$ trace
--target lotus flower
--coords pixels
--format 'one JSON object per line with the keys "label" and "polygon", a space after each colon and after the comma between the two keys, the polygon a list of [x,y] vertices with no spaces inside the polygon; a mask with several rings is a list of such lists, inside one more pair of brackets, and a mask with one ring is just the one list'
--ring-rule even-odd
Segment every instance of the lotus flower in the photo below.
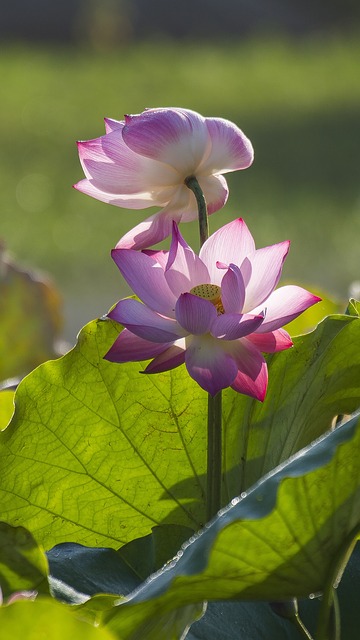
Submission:
{"label": "lotus flower", "polygon": [[170,251],[155,251],[139,252],[129,249],[114,249],[112,255],[124,278],[141,301],[129,298],[120,301],[108,315],[125,327],[106,355],[105,359],[118,363],[152,359],[144,373],[157,373],[172,369],[184,363],[190,375],[199,385],[213,396],[220,390],[230,386],[236,391],[261,400],[265,399],[268,374],[265,360],[261,352],[273,353],[292,347],[291,337],[282,327],[321,299],[298,286],[284,286],[276,289],[289,246],[287,241],[257,250],[253,238],[244,221],[240,218],[226,225],[216,232],[205,242],[197,256],[181,236],[175,223]]}
{"label": "lotus flower", "polygon": [[251,143],[236,125],[227,120],[219,118],[206,118],[193,111],[176,108],[147,109],[139,115],[126,115],[124,121],[105,119],[106,135],[96,139],[78,143],[79,155],[86,178],[73,187],[101,201],[129,209],[141,209],[156,206],[162,209],[134,228],[119,241],[117,248],[141,249],[154,245],[172,233],[172,221],[184,222],[196,219],[198,211],[194,195],[186,186],[184,182],[188,177],[195,176],[203,190],[210,214],[221,208],[226,202],[228,195],[227,183],[222,174],[249,167],[253,160],[253,149]]}
{"label": "lotus flower", "polygon": [[21,600],[35,600],[38,594],[35,590],[29,591],[31,590],[25,590],[12,593],[4,602],[3,594],[0,586],[0,606],[4,605],[8,605]]}

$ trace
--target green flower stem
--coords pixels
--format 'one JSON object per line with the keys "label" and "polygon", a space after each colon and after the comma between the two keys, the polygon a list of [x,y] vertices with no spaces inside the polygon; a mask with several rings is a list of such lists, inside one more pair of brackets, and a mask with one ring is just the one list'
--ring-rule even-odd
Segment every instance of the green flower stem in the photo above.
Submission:
{"label": "green flower stem", "polygon": [[306,639],[307,640],[314,640],[312,635],[309,632],[301,620],[299,616],[300,615],[296,615],[291,621],[298,630],[302,637]]}
{"label": "green flower stem", "polygon": [[185,184],[193,193],[196,199],[197,204],[198,208],[199,232],[200,236],[200,246],[202,246],[209,236],[208,216],[207,209],[206,201],[202,190],[195,176],[190,176],[185,179]]}
{"label": "green flower stem", "polygon": [[324,591],[321,601],[321,606],[319,614],[316,636],[316,640],[340,640],[340,613],[335,589],[340,581],[344,570],[353,550],[360,531],[358,526],[346,537],[341,549],[334,559]]}
{"label": "green flower stem", "polygon": [[[214,398],[208,393],[208,437],[207,460],[207,521],[214,517],[221,507],[222,465],[222,394],[220,390]],[[185,184],[193,193],[196,199],[198,210],[199,229],[200,241],[200,248],[209,237],[209,231],[207,207],[204,194],[195,176],[190,176],[185,179]]]}
{"label": "green flower stem", "polygon": [[207,461],[207,521],[214,517],[221,507],[222,464],[222,394],[220,390],[214,397],[208,394],[208,438]]}
{"label": "green flower stem", "polygon": [[295,626],[295,627],[299,632],[301,636],[307,640],[314,640],[310,633],[303,623],[299,616],[298,603],[297,597],[290,600],[280,601],[274,601],[269,603],[271,608],[275,614],[288,621]]}

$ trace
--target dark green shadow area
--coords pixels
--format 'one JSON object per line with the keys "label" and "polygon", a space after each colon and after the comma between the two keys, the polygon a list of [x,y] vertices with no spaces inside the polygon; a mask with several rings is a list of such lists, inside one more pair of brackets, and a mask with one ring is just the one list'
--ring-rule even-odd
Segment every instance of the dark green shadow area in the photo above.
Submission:
{"label": "dark green shadow area", "polygon": [[48,589],[47,576],[48,570],[47,561],[44,553],[35,540],[29,531],[22,527],[13,527],[4,522],[0,522],[0,585],[3,596],[5,598],[18,591],[27,590],[35,590],[42,594],[48,594]]}

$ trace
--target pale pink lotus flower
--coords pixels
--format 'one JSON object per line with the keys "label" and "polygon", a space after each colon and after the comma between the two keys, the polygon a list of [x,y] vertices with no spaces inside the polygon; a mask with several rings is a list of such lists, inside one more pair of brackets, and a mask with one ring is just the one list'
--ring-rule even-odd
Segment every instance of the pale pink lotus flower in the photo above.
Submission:
{"label": "pale pink lotus flower", "polygon": [[38,592],[34,590],[25,590],[12,593],[4,602],[3,594],[0,586],[0,606],[4,605],[9,605],[16,601],[23,600],[35,600],[38,594]]}
{"label": "pale pink lotus flower", "polygon": [[198,257],[181,236],[175,223],[170,251],[155,251],[139,252],[129,249],[114,249],[112,255],[123,276],[140,301],[132,298],[121,300],[107,315],[125,327],[104,358],[119,363],[152,359],[144,373],[157,373],[172,369],[184,363],[190,375],[199,385],[213,396],[220,390],[230,386],[236,391],[261,400],[265,399],[268,375],[266,362],[261,352],[273,353],[292,347],[291,337],[282,327],[321,299],[301,287],[288,285],[276,289],[289,247],[288,241],[256,250],[253,238],[243,219],[237,219],[218,230],[205,242]]}
{"label": "pale pink lotus flower", "polygon": [[152,207],[161,207],[160,211],[152,215],[135,227],[118,242],[117,248],[141,249],[154,245],[172,233],[172,220],[178,223],[196,220],[198,213],[197,203],[194,196],[184,182],[190,176],[196,177],[205,196],[209,214],[219,210],[226,202],[228,195],[228,185],[222,174],[249,167],[253,160],[253,149],[250,141],[236,125],[226,119],[205,117],[193,111],[179,108],[158,108],[146,110],[138,115],[126,115],[124,121],[105,119],[106,135],[95,139],[78,143],[79,156],[86,178],[73,186],[80,191],[104,202],[130,209],[140,209]]}

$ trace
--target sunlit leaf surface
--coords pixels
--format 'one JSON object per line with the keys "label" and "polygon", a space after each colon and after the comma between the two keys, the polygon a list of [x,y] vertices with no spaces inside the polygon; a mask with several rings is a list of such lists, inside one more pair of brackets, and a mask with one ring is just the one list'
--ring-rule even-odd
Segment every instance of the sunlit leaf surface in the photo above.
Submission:
{"label": "sunlit leaf surface", "polygon": [[48,573],[48,565],[46,557],[43,551],[39,547],[33,537],[27,530],[22,527],[12,527],[4,522],[0,522],[0,585],[2,593],[5,598],[16,592],[26,590],[35,590],[46,593],[48,589],[47,577]]}
{"label": "sunlit leaf surface", "polygon": [[[154,525],[168,523],[199,529],[204,524],[206,453],[206,395],[187,374],[185,366],[164,374],[148,376],[139,374],[144,365],[136,363],[117,365],[104,361],[103,357],[117,335],[120,327],[108,321],[93,321],[82,330],[77,346],[62,359],[42,365],[21,383],[16,394],[16,411],[11,423],[0,437],[0,494],[4,520],[26,526],[46,548],[69,540],[91,546],[115,547],[149,533]],[[328,317],[313,333],[297,339],[293,348],[269,358],[269,391],[264,405],[229,390],[224,394],[224,445],[225,475],[223,504],[258,480],[261,476],[327,430],[334,415],[353,412],[360,403],[360,350],[353,349],[360,339],[360,318],[345,315]]]}
{"label": "sunlit leaf surface", "polygon": [[0,390],[0,431],[6,427],[10,420],[13,413],[14,407],[14,391],[3,389],[5,390]]}
{"label": "sunlit leaf surface", "polygon": [[[99,546],[116,546],[150,532],[152,527],[163,522],[175,523],[198,529],[204,521],[204,494],[203,479],[206,465],[205,414],[207,403],[206,394],[192,381],[183,368],[171,375],[147,376],[139,374],[140,364],[114,365],[103,360],[103,356],[118,333],[119,328],[109,321],[92,322],[83,330],[76,348],[60,360],[44,364],[24,380],[18,390],[20,396],[13,422],[2,435],[0,462],[4,471],[0,480],[3,511],[10,522],[25,524],[46,547],[68,540]],[[190,485],[183,486],[185,479]],[[171,515],[176,510],[176,518]]]}
{"label": "sunlit leaf surface", "polygon": [[66,638],[73,640],[116,640],[117,636],[112,634],[107,628],[96,628],[76,618],[74,613],[67,607],[49,598],[32,601],[19,601],[5,607],[0,608],[0,624],[2,637],[11,639],[32,640],[48,639],[53,640],[62,640]]}
{"label": "sunlit leaf surface", "polygon": [[224,503],[250,486],[266,473],[321,435],[331,426],[332,418],[338,414],[352,414],[360,405],[360,348],[353,347],[360,344],[360,318],[356,316],[334,315],[327,318],[311,333],[294,339],[294,346],[289,350],[269,357],[269,384],[267,396],[263,404],[227,392],[224,396],[224,422],[227,436],[224,447],[225,465],[228,472],[225,485],[226,496]]}
{"label": "sunlit leaf surface", "polygon": [[44,361],[55,355],[55,340],[58,336],[61,325],[61,316],[59,295],[50,282],[34,273],[23,270],[7,257],[0,245],[0,380],[25,374]]}
{"label": "sunlit leaf surface", "polygon": [[145,632],[160,615],[168,614],[175,607],[181,608],[192,602],[206,600],[256,599],[271,601],[307,596],[321,591],[345,552],[344,543],[350,544],[360,530],[360,419],[355,417],[305,450],[260,482],[248,493],[236,500],[186,545],[176,559],[129,596],[127,602],[121,603],[104,616],[109,626],[126,639],[135,639],[134,630],[137,626]]}

